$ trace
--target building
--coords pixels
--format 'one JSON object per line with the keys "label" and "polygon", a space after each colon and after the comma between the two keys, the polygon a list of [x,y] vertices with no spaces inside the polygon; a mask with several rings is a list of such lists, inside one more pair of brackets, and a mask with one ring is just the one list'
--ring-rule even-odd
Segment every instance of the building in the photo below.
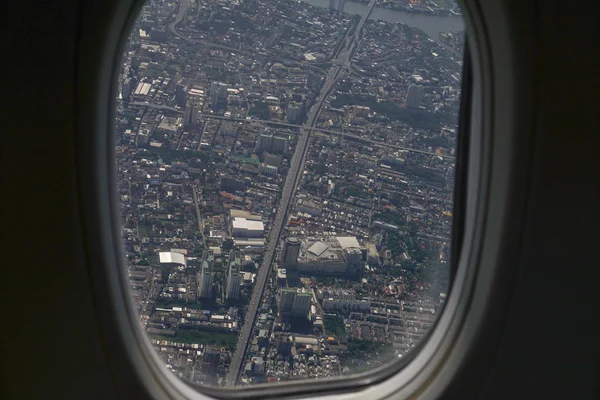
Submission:
{"label": "building", "polygon": [[276,155],[268,153],[264,153],[263,156],[263,160],[264,164],[265,164],[276,167],[280,167],[282,164],[282,156],[280,155]]}
{"label": "building", "polygon": [[380,265],[380,260],[379,253],[375,244],[373,243],[367,243],[366,246],[367,253],[366,258],[367,263],[369,266],[376,267]]}
{"label": "building", "polygon": [[308,290],[303,288],[298,290],[295,297],[292,305],[291,314],[292,317],[308,317],[311,304],[311,300],[312,296]]}
{"label": "building", "polygon": [[187,266],[187,262],[185,256],[179,252],[169,251],[171,252],[159,252],[159,261],[161,265],[182,266]]}
{"label": "building", "polygon": [[307,274],[334,275],[340,275],[349,272],[356,272],[362,265],[362,254],[358,240],[354,237],[326,237],[318,239],[314,238],[309,238],[302,244],[298,258],[297,268],[300,273]]}
{"label": "building", "polygon": [[318,295],[322,302],[323,310],[326,312],[335,312],[366,311],[370,311],[370,304],[368,300],[358,300],[355,291],[350,289],[341,289],[323,288],[318,291]]}
{"label": "building", "polygon": [[337,12],[341,14],[342,13],[344,12],[345,0],[339,0],[338,5],[338,7]]}
{"label": "building", "polygon": [[335,2],[337,0],[329,0],[329,14],[334,14],[336,9]]}
{"label": "building", "polygon": [[132,79],[128,77],[123,81],[121,89],[121,96],[122,100],[127,101],[128,101],[132,90],[133,84],[133,83]]}
{"label": "building", "polygon": [[211,98],[210,96],[211,104],[210,102],[211,108],[216,109],[223,105],[227,104],[226,103],[228,91],[227,90],[228,88],[226,84],[221,82],[213,82],[211,85]]}
{"label": "building", "polygon": [[226,176],[221,176],[220,185],[221,190],[228,191],[226,192],[233,193],[236,191],[244,191],[248,185],[242,180],[241,180]]}
{"label": "building", "polygon": [[281,259],[281,264],[286,267],[292,266],[296,266],[298,262],[298,256],[300,251],[301,245],[301,241],[295,237],[291,236],[285,239]]}
{"label": "building", "polygon": [[291,312],[296,295],[296,289],[281,289],[279,296],[279,313],[287,313]]}
{"label": "building", "polygon": [[182,84],[177,84],[175,94],[175,103],[180,107],[184,107],[186,104],[188,87]]}
{"label": "building", "polygon": [[278,169],[277,167],[261,163],[259,166],[259,172],[264,175],[275,176],[278,174]]}
{"label": "building", "polygon": [[205,250],[202,254],[202,259],[200,268],[200,272],[198,278],[198,297],[207,299],[212,297],[212,290],[214,277],[213,268],[214,258],[212,250]]}
{"label": "building", "polygon": [[405,108],[418,108],[420,104],[423,94],[424,90],[423,86],[413,84],[409,86],[406,97],[405,104]]}
{"label": "building", "polygon": [[258,153],[266,152],[278,154],[283,154],[287,153],[288,145],[288,139],[286,138],[266,134],[262,134],[258,137],[256,145],[255,150]]}
{"label": "building", "polygon": [[277,276],[278,284],[281,286],[285,286],[287,278],[287,270],[284,268],[278,268],[277,271]]}
{"label": "building", "polygon": [[236,250],[232,250],[230,253],[229,260],[228,275],[227,280],[226,297],[229,301],[229,299],[235,300],[239,299],[240,292],[240,288],[242,281],[242,277],[240,273],[241,263],[241,255],[240,251]]}
{"label": "building", "polygon": [[184,125],[190,127],[188,126],[193,126],[197,125],[198,121],[197,119],[199,110],[198,106],[195,102],[191,101],[188,98],[188,101],[185,106],[184,115]]}
{"label": "building", "polygon": [[291,335],[283,333],[276,333],[276,337],[275,341],[278,355],[279,353],[285,356],[289,355],[294,343]]}
{"label": "building", "polygon": [[255,238],[260,238],[264,237],[264,225],[262,221],[256,221],[241,217],[234,217],[232,220],[232,236],[236,237]]}
{"label": "building", "polygon": [[294,124],[299,123],[301,122],[303,110],[303,105],[299,103],[295,103],[293,102],[288,105],[286,116],[287,121]]}
{"label": "building", "polygon": [[311,216],[320,216],[322,213],[322,202],[318,203],[309,199],[303,198],[305,199],[299,199],[295,208],[300,212],[307,214]]}
{"label": "building", "polygon": [[298,289],[292,289],[289,288],[280,290],[279,301],[279,312],[284,315],[295,317],[308,317],[310,309],[312,297],[310,291],[304,288]]}

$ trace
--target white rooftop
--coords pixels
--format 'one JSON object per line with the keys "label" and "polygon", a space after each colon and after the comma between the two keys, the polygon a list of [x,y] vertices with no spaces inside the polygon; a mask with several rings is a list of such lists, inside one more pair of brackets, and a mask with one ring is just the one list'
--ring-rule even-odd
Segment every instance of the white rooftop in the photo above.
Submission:
{"label": "white rooftop", "polygon": [[160,252],[159,255],[159,259],[160,263],[174,263],[178,264],[187,265],[184,255],[180,253],[174,252]]}
{"label": "white rooftop", "polygon": [[337,240],[342,248],[342,249],[351,248],[359,248],[360,246],[358,240],[354,237],[336,237]]}
{"label": "white rooftop", "polygon": [[307,251],[317,256],[319,256],[325,252],[329,247],[326,243],[318,241],[313,244]]}
{"label": "white rooftop", "polygon": [[233,220],[232,225],[234,229],[243,229],[253,231],[260,231],[264,230],[264,225],[262,221],[249,220],[245,218],[239,217],[235,217]]}

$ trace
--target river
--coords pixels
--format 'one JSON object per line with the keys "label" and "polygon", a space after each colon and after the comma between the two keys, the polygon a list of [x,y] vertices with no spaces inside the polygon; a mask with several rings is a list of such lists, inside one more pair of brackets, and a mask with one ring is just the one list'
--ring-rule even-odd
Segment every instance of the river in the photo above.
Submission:
{"label": "river", "polygon": [[[464,29],[464,22],[462,17],[458,16],[437,16],[433,15],[409,13],[405,12],[376,7],[369,18],[391,22],[399,22],[423,31],[432,39],[441,44],[439,37],[439,32],[460,31]],[[367,6],[360,3],[345,1],[344,12],[352,14],[362,14]],[[329,5],[329,0],[301,0],[312,5],[328,9]]]}

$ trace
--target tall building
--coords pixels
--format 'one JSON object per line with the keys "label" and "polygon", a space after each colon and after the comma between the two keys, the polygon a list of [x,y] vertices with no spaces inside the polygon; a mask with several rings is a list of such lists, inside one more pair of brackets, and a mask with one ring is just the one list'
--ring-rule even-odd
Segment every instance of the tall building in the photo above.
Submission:
{"label": "tall building", "polygon": [[292,306],[291,313],[291,317],[307,317],[309,313],[311,302],[311,294],[306,289],[302,289],[297,292]]}
{"label": "tall building", "polygon": [[296,289],[281,289],[279,296],[279,313],[286,314],[291,312],[294,302],[296,295]]}
{"label": "tall building", "polygon": [[185,106],[186,102],[188,87],[182,84],[177,84],[175,94],[175,101],[178,106],[183,107]]}
{"label": "tall building", "polygon": [[335,12],[336,7],[335,6],[335,0],[330,0],[329,3],[329,14],[334,14]]}
{"label": "tall building", "polygon": [[283,248],[282,253],[281,262],[283,266],[287,267],[297,265],[298,261],[298,256],[300,251],[301,243],[299,239],[293,236],[291,236],[285,239]]}
{"label": "tall building", "polygon": [[299,123],[302,117],[303,105],[299,103],[293,103],[293,102],[288,105],[286,116],[288,122],[291,123]]}
{"label": "tall building", "polygon": [[193,126],[197,125],[198,119],[198,112],[199,110],[196,103],[190,99],[188,99],[184,112],[184,125],[189,126]]}
{"label": "tall building", "polygon": [[417,85],[410,85],[408,89],[405,101],[405,108],[418,108],[420,104],[424,89],[423,86]]}
{"label": "tall building", "polygon": [[202,256],[201,269],[199,274],[198,281],[198,298],[212,298],[212,289],[214,277],[213,269],[214,257],[212,250],[204,250]]}
{"label": "tall building", "polygon": [[131,93],[132,87],[132,79],[128,77],[123,82],[121,90],[121,96],[122,100],[127,101],[128,101]]}
{"label": "tall building", "polygon": [[273,139],[271,151],[272,153],[281,154],[287,153],[288,144],[288,140],[285,138],[274,136],[273,135]]}
{"label": "tall building", "polygon": [[211,85],[211,107],[214,109],[218,108],[226,103],[227,97],[227,90],[228,86],[224,83],[220,82],[213,82]]}
{"label": "tall building", "polygon": [[236,250],[232,250],[230,253],[229,262],[226,293],[226,298],[235,300],[239,299],[240,289],[242,278],[240,273],[241,261],[241,255],[240,251]]}
{"label": "tall building", "polygon": [[295,289],[288,288],[280,290],[279,301],[279,310],[280,314],[295,317],[307,317],[310,309],[312,297],[310,291],[304,288],[300,289]]}
{"label": "tall building", "polygon": [[267,152],[281,154],[287,153],[288,143],[288,139],[276,136],[265,134],[260,134],[257,140],[255,151],[258,153],[263,152]]}
{"label": "tall building", "polygon": [[255,150],[257,152],[270,151],[271,147],[272,149],[273,136],[271,135],[264,134],[260,134],[257,139]]}
{"label": "tall building", "polygon": [[337,13],[342,13],[344,12],[345,0],[339,0],[338,5]]}

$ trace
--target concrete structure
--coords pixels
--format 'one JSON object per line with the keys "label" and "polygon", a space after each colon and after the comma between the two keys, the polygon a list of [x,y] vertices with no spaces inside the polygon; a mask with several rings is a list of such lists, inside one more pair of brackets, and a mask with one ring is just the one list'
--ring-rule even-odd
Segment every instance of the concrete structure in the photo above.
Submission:
{"label": "concrete structure", "polygon": [[380,262],[379,254],[377,250],[376,245],[373,243],[367,243],[366,245],[367,253],[366,260],[368,265],[371,266],[379,266]]}
{"label": "concrete structure", "polygon": [[290,313],[296,296],[296,289],[281,289],[279,296],[279,313]]}
{"label": "concrete structure", "polygon": [[304,288],[298,289],[291,289],[281,289],[279,297],[279,312],[284,315],[295,317],[308,317],[312,298],[310,291]]}
{"label": "concrete structure", "polygon": [[169,251],[171,252],[159,252],[159,260],[160,264],[173,264],[187,266],[187,262],[185,256],[179,252]]}
{"label": "concrete structure", "polygon": [[176,104],[180,107],[184,107],[186,103],[186,102],[188,87],[182,84],[177,84],[175,94],[175,100]]}
{"label": "concrete structure", "polygon": [[265,164],[276,167],[280,167],[282,164],[282,156],[280,155],[276,155],[268,153],[264,153],[263,156],[263,160],[264,164]]}
{"label": "concrete structure", "polygon": [[336,9],[336,5],[335,4],[336,0],[329,0],[329,14],[334,14]]}
{"label": "concrete structure", "polygon": [[282,286],[285,285],[287,278],[287,270],[282,268],[278,268],[280,269],[277,269],[277,274],[278,284]]}
{"label": "concrete structure", "polygon": [[262,134],[258,137],[255,149],[256,152],[266,152],[278,154],[282,154],[287,153],[288,145],[288,139],[282,137],[271,135],[266,134]]}
{"label": "concrete structure", "polygon": [[214,82],[211,84],[211,88],[210,99],[211,103],[210,104],[213,109],[217,108],[225,104],[227,99],[227,93],[228,95],[227,88],[228,88],[226,84],[221,82]]}
{"label": "concrete structure", "polygon": [[286,118],[289,123],[299,123],[301,120],[302,115],[303,111],[303,105],[299,103],[293,103],[293,102],[289,104],[287,109]]}
{"label": "concrete structure", "polygon": [[370,304],[368,300],[361,300],[357,299],[356,294],[354,290],[346,289],[339,289],[323,288],[318,291],[318,296],[322,301],[323,310],[326,312],[336,312],[343,311],[347,312],[354,311],[370,311]]}
{"label": "concrete structure", "polygon": [[350,247],[352,248],[348,248],[344,249],[345,255],[346,260],[349,267],[356,267],[361,265],[362,261],[362,253],[359,248],[355,247]]}
{"label": "concrete structure", "polygon": [[197,120],[199,109],[196,103],[192,101],[188,101],[186,104],[184,114],[184,124],[187,126],[193,126],[197,125]]}
{"label": "concrete structure", "polygon": [[132,79],[132,78],[127,77],[123,82],[121,89],[121,97],[124,101],[128,101],[129,100],[132,89],[134,83]]}
{"label": "concrete structure", "polygon": [[405,103],[405,108],[418,108],[420,104],[424,89],[421,85],[410,85],[407,92]]}
{"label": "concrete structure", "polygon": [[298,256],[300,251],[301,245],[301,241],[295,237],[291,236],[285,239],[281,259],[281,264],[285,267],[296,266],[298,262]]}
{"label": "concrete structure", "polygon": [[326,275],[338,275],[344,273],[347,268],[347,264],[343,250],[335,239],[331,238],[316,241],[312,240],[306,242],[302,245],[298,260],[298,270],[300,273]]}
{"label": "concrete structure", "polygon": [[269,165],[263,163],[259,165],[259,172],[262,174],[272,176],[276,176],[278,173],[278,168],[273,166]]}
{"label": "concrete structure", "polygon": [[232,236],[238,237],[251,238],[262,238],[264,235],[264,225],[262,221],[256,221],[241,217],[234,217],[232,221]]}
{"label": "concrete structure", "polygon": [[212,289],[214,277],[213,268],[214,258],[212,250],[205,250],[202,254],[202,259],[200,268],[200,272],[198,276],[198,297],[207,299],[212,297]]}
{"label": "concrete structure", "polygon": [[309,199],[299,199],[296,208],[299,212],[305,213],[311,216],[320,216],[322,212],[322,206],[323,205]]}
{"label": "concrete structure", "polygon": [[226,298],[235,300],[239,299],[240,291],[240,286],[242,282],[242,277],[240,273],[241,261],[241,253],[236,250],[231,250],[229,258],[229,262],[226,293]]}
{"label": "concrete structure", "polygon": [[309,291],[303,288],[297,292],[292,305],[291,314],[292,317],[308,317],[311,303],[311,299],[312,297]]}

